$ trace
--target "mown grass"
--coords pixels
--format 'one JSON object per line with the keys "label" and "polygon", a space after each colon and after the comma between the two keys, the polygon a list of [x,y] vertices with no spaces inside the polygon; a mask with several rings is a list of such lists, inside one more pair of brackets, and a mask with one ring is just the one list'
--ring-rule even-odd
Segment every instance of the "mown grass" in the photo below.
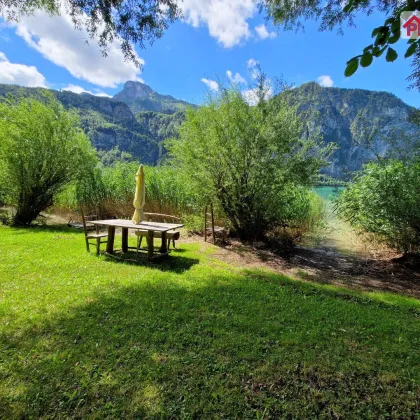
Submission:
{"label": "mown grass", "polygon": [[164,263],[150,265],[142,260],[138,263],[126,263],[85,253],[83,235],[66,229],[44,227],[27,229],[0,228],[0,418],[85,418],[390,418],[414,418],[418,415],[420,326],[418,301],[397,297],[386,304],[366,295],[296,282],[279,275],[263,271],[246,271],[212,259],[213,247],[201,248],[203,244],[185,244]]}

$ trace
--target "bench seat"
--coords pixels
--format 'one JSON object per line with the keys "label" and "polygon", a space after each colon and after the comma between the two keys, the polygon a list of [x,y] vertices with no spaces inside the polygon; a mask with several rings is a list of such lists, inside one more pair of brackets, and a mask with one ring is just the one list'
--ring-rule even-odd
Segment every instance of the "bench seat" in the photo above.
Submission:
{"label": "bench seat", "polygon": [[[169,240],[178,240],[180,237],[180,233],[179,231],[171,230],[166,232],[166,238]],[[148,231],[146,230],[136,230],[135,233],[138,236],[146,237],[148,235]],[[162,236],[162,232],[154,232],[154,238],[161,238]]]}

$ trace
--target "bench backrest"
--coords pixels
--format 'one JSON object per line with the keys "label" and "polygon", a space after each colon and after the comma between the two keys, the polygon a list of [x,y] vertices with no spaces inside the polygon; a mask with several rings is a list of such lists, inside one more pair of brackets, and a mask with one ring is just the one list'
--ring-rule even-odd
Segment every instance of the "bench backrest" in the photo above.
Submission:
{"label": "bench backrest", "polygon": [[147,221],[156,222],[160,222],[175,223],[180,221],[181,219],[178,217],[171,215],[156,213],[151,213],[145,212],[144,214]]}

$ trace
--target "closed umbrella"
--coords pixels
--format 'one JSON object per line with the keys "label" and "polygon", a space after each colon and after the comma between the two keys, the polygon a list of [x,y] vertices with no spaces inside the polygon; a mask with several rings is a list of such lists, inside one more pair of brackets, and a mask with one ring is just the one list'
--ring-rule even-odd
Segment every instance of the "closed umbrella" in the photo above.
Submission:
{"label": "closed umbrella", "polygon": [[144,213],[143,209],[145,204],[145,179],[143,165],[140,166],[136,174],[136,188],[135,195],[133,203],[135,210],[132,220],[132,224],[140,224],[144,219]]}

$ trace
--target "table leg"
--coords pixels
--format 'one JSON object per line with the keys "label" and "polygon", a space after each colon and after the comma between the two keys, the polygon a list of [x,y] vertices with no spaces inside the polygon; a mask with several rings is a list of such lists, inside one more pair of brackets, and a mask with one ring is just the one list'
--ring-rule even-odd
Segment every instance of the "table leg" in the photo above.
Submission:
{"label": "table leg", "polygon": [[112,254],[114,250],[114,246],[115,230],[115,226],[109,226],[108,229],[107,247],[106,249],[107,253],[108,253]]}
{"label": "table leg", "polygon": [[153,258],[154,250],[154,242],[153,244],[154,236],[154,231],[149,230],[148,233],[147,237],[148,251],[148,258],[150,262]]}
{"label": "table leg", "polygon": [[124,253],[128,252],[128,228],[122,228],[122,252]]}
{"label": "table leg", "polygon": [[160,249],[160,253],[165,254],[163,253],[167,253],[167,232],[163,232],[161,233],[162,239],[162,243]]}

